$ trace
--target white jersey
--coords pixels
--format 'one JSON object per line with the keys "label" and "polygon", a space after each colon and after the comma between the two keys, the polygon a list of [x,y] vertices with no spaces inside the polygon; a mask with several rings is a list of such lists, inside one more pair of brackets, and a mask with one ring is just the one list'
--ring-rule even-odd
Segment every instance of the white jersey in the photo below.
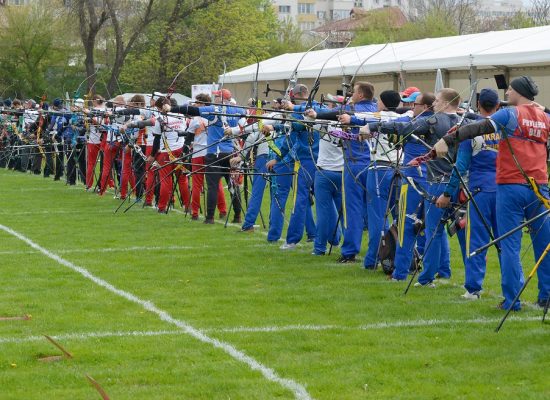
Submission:
{"label": "white jersey", "polygon": [[[324,170],[342,172],[344,167],[344,161],[343,152],[340,143],[340,139],[329,134],[325,134],[320,137],[319,144],[319,148],[317,162],[317,167],[318,167]],[[328,131],[336,129],[334,127],[328,126]],[[314,126],[314,129],[318,129],[321,127]]]}
{"label": "white jersey", "polygon": [[206,156],[207,150],[206,151],[207,143],[207,132],[208,120],[202,117],[196,116],[190,122],[187,130],[195,135],[193,143],[193,158]]}
{"label": "white jersey", "polygon": [[[107,140],[109,143],[116,142],[122,142],[122,136],[120,133],[120,129],[126,122],[128,116],[122,115],[117,115],[119,116],[113,115],[111,119],[110,129],[107,130]],[[127,109],[124,107],[118,107],[115,109],[121,111]]]}
{"label": "white jersey", "polygon": [[[371,152],[371,160],[375,162],[378,161],[388,162],[394,164],[402,164],[402,153],[395,150],[393,145],[389,142],[386,134],[377,133],[376,136],[369,140],[368,142]],[[378,112],[356,113],[355,115],[360,118],[371,120],[376,119],[382,122],[386,122],[392,120],[403,117],[403,115],[392,111],[382,111]]]}
{"label": "white jersey", "polygon": [[32,110],[28,109],[26,111],[25,109],[23,116],[25,129],[28,129],[30,125],[34,123],[38,118],[39,114],[36,110]]}
{"label": "white jersey", "polygon": [[[149,126],[148,126],[144,129],[146,129],[145,134],[145,140],[146,146],[153,146],[154,137],[153,132],[153,127]],[[140,112],[143,117],[145,120],[149,119],[153,117],[153,115],[158,115],[152,109],[148,108],[146,109],[141,109]]]}
{"label": "white jersey", "polygon": [[[90,125],[90,132],[88,140],[88,143],[93,144],[101,144],[101,132],[105,130],[100,126],[103,122],[103,116],[98,116],[93,117],[94,121]],[[92,110],[92,114],[93,116],[93,111],[104,112],[106,107],[94,107]]]}
{"label": "white jersey", "polygon": [[[157,136],[161,134],[161,141],[159,151],[165,153],[169,151],[173,152],[173,151],[181,149],[184,145],[184,137],[180,137],[178,133],[186,131],[186,121],[176,117],[175,113],[166,115],[159,115],[155,116],[155,123],[153,127],[153,135]],[[161,123],[165,125],[164,132],[162,132]]]}

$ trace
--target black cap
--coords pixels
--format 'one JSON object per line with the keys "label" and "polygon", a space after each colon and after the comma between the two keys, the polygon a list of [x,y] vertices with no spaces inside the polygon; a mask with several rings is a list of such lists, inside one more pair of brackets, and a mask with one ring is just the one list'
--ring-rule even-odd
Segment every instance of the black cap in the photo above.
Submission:
{"label": "black cap", "polygon": [[534,100],[534,98],[539,92],[538,88],[536,84],[531,77],[527,76],[521,76],[511,81],[510,86],[517,92],[522,96],[530,100]]}

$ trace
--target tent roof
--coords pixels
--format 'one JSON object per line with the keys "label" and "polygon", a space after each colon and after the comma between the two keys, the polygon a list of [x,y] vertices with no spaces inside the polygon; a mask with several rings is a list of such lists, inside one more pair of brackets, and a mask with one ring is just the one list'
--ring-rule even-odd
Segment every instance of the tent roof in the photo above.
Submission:
{"label": "tent roof", "polygon": [[[550,25],[531,28],[482,33],[458,36],[425,39],[395,43],[379,44],[347,48],[329,60],[322,73],[323,77],[340,77],[344,75],[353,75],[361,63],[366,59],[371,57],[360,69],[356,75],[363,76],[403,70],[409,72],[431,71],[438,68],[453,69],[464,69],[474,66],[482,67],[522,65],[550,63]],[[288,79],[304,53],[288,53],[260,62],[258,81],[266,81]],[[298,78],[316,78],[324,62],[333,54],[342,49],[324,49],[308,53],[298,68]],[[225,83],[249,82],[254,80],[256,71],[256,63],[227,73],[225,77]],[[220,83],[223,79],[223,75],[219,75]],[[376,52],[383,48],[380,52],[373,56]]]}

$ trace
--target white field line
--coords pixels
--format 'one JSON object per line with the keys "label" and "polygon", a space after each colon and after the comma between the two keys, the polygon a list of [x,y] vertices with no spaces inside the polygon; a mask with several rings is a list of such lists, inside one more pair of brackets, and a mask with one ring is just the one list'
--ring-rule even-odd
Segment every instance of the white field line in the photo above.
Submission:
{"label": "white field line", "polygon": [[13,236],[23,241],[33,248],[39,251],[49,258],[81,275],[95,284],[120,297],[139,305],[146,310],[155,314],[163,321],[173,325],[179,328],[185,333],[202,342],[224,351],[234,359],[245,364],[250,368],[261,373],[266,379],[279,385],[293,392],[294,396],[298,399],[312,399],[304,386],[299,383],[289,379],[281,377],[272,369],[264,365],[250,356],[239,350],[232,345],[209,336],[203,331],[192,326],[186,322],[173,317],[164,310],[160,309],[151,302],[140,298],[130,292],[119,289],[108,282],[94,275],[87,270],[72,263],[51,252],[37,244],[30,239],[6,226],[0,224],[0,229]]}
{"label": "white field line", "polygon": [[[298,325],[276,326],[252,327],[232,327],[205,329],[201,331],[208,333],[273,333],[293,331],[362,331],[379,330],[395,328],[409,328],[433,326],[456,325],[497,324],[501,318],[475,318],[477,319],[458,320],[460,319],[446,320],[431,319],[429,320],[419,320],[397,321],[374,323],[356,326],[324,325]],[[83,340],[99,338],[126,337],[140,337],[173,336],[183,335],[187,333],[180,330],[164,330],[160,331],[128,331],[73,333],[54,335],[50,336],[57,340]],[[12,337],[0,338],[0,344],[21,343],[34,342],[43,340],[44,336],[29,336],[25,337]],[[509,321],[527,322],[536,321],[540,321],[541,317],[526,317],[510,316]]]}
{"label": "white field line", "polygon": [[[0,212],[0,215],[14,216],[23,215],[30,215],[41,214],[45,215],[52,214],[82,214],[85,212],[82,210],[32,210],[34,211],[4,212]],[[105,213],[113,214],[112,210],[96,209],[90,209],[86,210],[86,214]]]}
{"label": "white field line", "polygon": [[[60,254],[83,253],[100,253],[119,252],[138,251],[173,250],[195,250],[213,247],[208,245],[192,246],[179,246],[176,245],[172,246],[138,246],[111,248],[93,248],[71,249],[66,249],[54,250]],[[34,254],[42,252],[36,250],[30,250],[26,251],[0,251],[0,255]]]}

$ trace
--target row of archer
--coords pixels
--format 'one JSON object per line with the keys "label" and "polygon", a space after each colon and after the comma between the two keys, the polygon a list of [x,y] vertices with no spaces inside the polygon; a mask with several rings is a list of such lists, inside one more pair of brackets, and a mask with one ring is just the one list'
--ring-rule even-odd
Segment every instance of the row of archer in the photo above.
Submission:
{"label": "row of archer", "polygon": [[[294,89],[295,101],[303,104],[280,104],[291,112],[290,117],[278,110],[270,110],[271,116],[244,118],[243,108],[228,104],[225,90],[219,91],[213,105],[206,100],[199,106],[173,106],[165,103],[167,99],[158,99],[155,110],[148,115],[138,106],[134,110],[117,114],[140,116],[136,121],[127,121],[117,131],[151,128],[153,148],[158,137],[156,153],[148,155],[156,160],[158,151],[168,153],[157,160],[157,171],[173,169],[162,177],[161,183],[182,165],[180,154],[169,155],[167,149],[177,150],[182,124],[178,112],[185,115],[185,121],[201,119],[207,134],[206,163],[201,169],[217,184],[224,175],[231,181],[231,171],[246,172],[239,164],[251,158],[256,176],[253,182],[251,204],[254,197],[254,186],[269,183],[271,190],[270,234],[278,213],[284,218],[284,210],[290,187],[294,187],[293,204],[286,241],[281,248],[290,251],[301,240],[311,212],[310,194],[315,193],[318,226],[309,231],[315,238],[313,254],[322,255],[326,250],[326,244],[338,244],[343,236],[341,262],[354,262],[359,253],[363,229],[367,224],[369,232],[369,249],[364,259],[364,268],[373,269],[381,262],[389,259],[381,256],[386,242],[396,241],[392,281],[401,281],[398,271],[409,273],[410,264],[425,264],[417,286],[432,287],[437,273],[440,279],[450,278],[450,264],[446,265],[445,235],[441,232],[446,218],[435,213],[457,208],[449,185],[454,173],[460,182],[463,174],[451,161],[429,159],[421,166],[402,166],[414,158],[422,155],[454,126],[462,125],[475,116],[459,117],[457,111],[460,97],[456,91],[444,89],[434,96],[429,93],[417,93],[408,116],[396,112],[402,100],[398,93],[390,91],[381,92],[378,101],[374,101],[374,86],[362,81],[354,86],[353,109],[346,106],[334,111],[326,110],[322,105],[309,101],[307,87],[298,84]],[[480,164],[493,167],[493,179],[490,170],[471,173],[469,184],[461,182],[463,187],[472,189],[466,197],[474,205],[483,228],[489,237],[496,232],[496,225],[490,226],[479,204],[484,195],[495,195],[495,162],[488,162],[495,154],[495,144],[474,142],[470,146]],[[418,249],[419,230],[417,221],[425,221],[425,249],[418,262],[399,263],[399,248],[412,256]],[[217,199],[209,194],[206,209],[206,222],[211,222]],[[241,138],[246,135],[253,138],[250,146],[235,147],[235,136]],[[479,298],[481,290],[466,289],[465,298]],[[396,236],[388,235],[390,219],[398,228]],[[234,197],[235,217],[240,216],[240,200]],[[483,279],[484,271],[474,270],[477,274],[474,284]],[[251,232],[253,227],[243,225],[242,232]],[[351,126],[351,132],[339,129],[342,125]],[[408,222],[412,222],[412,235],[407,233]],[[430,249],[439,254],[439,258],[430,256]],[[232,194],[239,192],[238,184],[233,187]],[[152,166],[153,160],[147,157],[146,161]],[[479,177],[482,183],[471,183]],[[465,263],[475,256],[465,257]],[[208,183],[209,189],[218,185]],[[285,179],[290,181],[287,191]],[[191,174],[179,173],[187,178]],[[413,246],[406,249],[405,242]]]}

